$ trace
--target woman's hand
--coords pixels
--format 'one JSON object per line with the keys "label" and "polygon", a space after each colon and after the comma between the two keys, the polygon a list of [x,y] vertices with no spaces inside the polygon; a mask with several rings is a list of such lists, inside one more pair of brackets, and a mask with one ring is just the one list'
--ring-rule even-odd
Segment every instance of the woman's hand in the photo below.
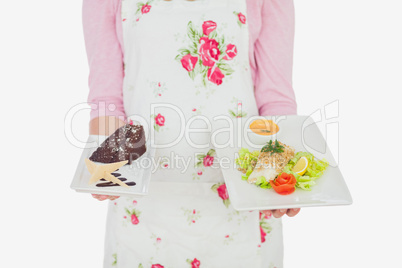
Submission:
{"label": "woman's hand", "polygon": [[[115,117],[111,116],[107,116],[105,117],[97,117],[91,120],[89,130],[90,128],[90,134],[95,135],[110,135],[117,129],[125,124],[125,122]],[[114,200],[120,197],[118,196],[112,196],[106,195],[92,194],[92,197],[100,201],[103,201],[108,199],[110,200]]]}
{"label": "woman's hand", "polygon": [[92,197],[100,201],[103,201],[108,199],[110,200],[114,200],[120,197],[118,196],[112,196],[106,195],[92,194]]}
{"label": "woman's hand", "polygon": [[280,218],[284,215],[286,214],[290,217],[294,217],[295,216],[299,213],[301,209],[299,208],[294,208],[290,209],[284,209],[270,210],[266,210],[260,211],[263,213],[268,216],[272,215],[276,218]]}

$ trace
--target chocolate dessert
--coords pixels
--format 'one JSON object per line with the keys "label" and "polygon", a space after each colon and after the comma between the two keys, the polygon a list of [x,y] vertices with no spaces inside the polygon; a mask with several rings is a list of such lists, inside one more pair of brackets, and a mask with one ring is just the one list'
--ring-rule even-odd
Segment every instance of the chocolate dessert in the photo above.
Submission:
{"label": "chocolate dessert", "polygon": [[142,125],[134,125],[126,124],[118,129],[101,144],[92,154],[89,159],[92,161],[103,163],[112,163],[127,160],[129,165],[135,160],[145,153],[146,149],[145,138],[145,133]]}

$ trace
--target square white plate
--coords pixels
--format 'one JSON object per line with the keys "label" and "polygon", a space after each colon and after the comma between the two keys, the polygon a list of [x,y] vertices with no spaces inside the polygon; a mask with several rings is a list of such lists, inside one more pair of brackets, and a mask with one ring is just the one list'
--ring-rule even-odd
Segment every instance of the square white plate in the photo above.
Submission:
{"label": "square white plate", "polygon": [[91,176],[86,166],[85,161],[108,136],[90,135],[87,142],[86,147],[83,151],[76,170],[75,175],[70,187],[78,192],[122,196],[142,196],[147,194],[151,175],[151,160],[154,156],[154,149],[150,148],[148,141],[147,144],[147,151],[139,158],[133,161],[131,165],[125,165],[115,172],[122,175],[118,177],[123,177],[127,179],[124,183],[131,182],[135,182],[137,185],[126,187],[119,186],[107,187],[97,187],[96,184],[102,182],[100,181],[89,185],[88,183]]}
{"label": "square white plate", "polygon": [[[348,205],[352,203],[352,199],[346,184],[340,171],[317,125],[310,116],[282,116],[277,118],[267,117],[263,117],[267,119],[273,119],[278,125],[280,129],[277,135],[276,139],[286,144],[295,148],[295,152],[304,151],[312,153],[318,159],[324,158],[330,163],[322,176],[316,180],[316,184],[312,187],[311,191],[307,191],[297,188],[295,192],[289,195],[281,195],[277,193],[272,189],[262,189],[241,179],[242,174],[234,164],[240,148],[244,147],[252,151],[261,149],[263,145],[259,145],[247,144],[246,139],[249,135],[241,135],[237,130],[241,127],[241,131],[250,124],[244,118],[241,123],[236,123],[239,119],[234,119],[233,123],[236,128],[234,136],[235,142],[239,137],[242,142],[233,146],[227,146],[224,148],[216,148],[218,159],[229,158],[224,161],[232,164],[227,167],[222,167],[223,174],[232,205],[237,210],[263,210],[268,209],[291,208],[338,205]],[[227,140],[229,134],[222,133],[216,140],[219,144],[224,144]]]}

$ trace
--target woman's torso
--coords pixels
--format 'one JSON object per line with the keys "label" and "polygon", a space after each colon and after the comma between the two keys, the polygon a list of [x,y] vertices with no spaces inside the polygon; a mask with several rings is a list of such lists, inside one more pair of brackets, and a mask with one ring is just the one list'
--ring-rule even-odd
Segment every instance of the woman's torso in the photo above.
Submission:
{"label": "woman's torso", "polygon": [[230,121],[234,118],[258,115],[249,57],[249,32],[247,22],[247,0],[199,0],[192,2],[184,0],[167,1],[161,0],[147,1],[123,0],[121,14],[123,26],[124,54],[124,75],[123,93],[125,110],[128,120],[141,123],[149,130],[147,139],[152,141],[151,146],[157,146],[153,167],[154,172],[151,178],[155,181],[198,181],[202,182],[221,181],[222,177],[215,148],[213,144],[215,122]]}

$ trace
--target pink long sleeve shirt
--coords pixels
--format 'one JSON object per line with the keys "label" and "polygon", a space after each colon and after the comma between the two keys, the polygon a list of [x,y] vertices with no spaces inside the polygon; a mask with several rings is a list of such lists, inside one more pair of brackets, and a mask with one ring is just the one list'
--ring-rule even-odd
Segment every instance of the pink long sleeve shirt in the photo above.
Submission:
{"label": "pink long sleeve shirt", "polygon": [[[255,95],[260,115],[288,115],[297,113],[297,107],[292,82],[293,53],[294,41],[294,7],[293,0],[247,0],[248,25],[250,37],[249,54],[250,64],[255,90]],[[83,0],[83,29],[90,72],[89,77],[89,89],[88,102],[96,105],[97,109],[91,109],[90,119],[100,116],[125,116],[122,91],[124,74],[123,69],[124,54],[121,12],[121,0]],[[115,109],[106,109],[110,104],[114,104]]]}

